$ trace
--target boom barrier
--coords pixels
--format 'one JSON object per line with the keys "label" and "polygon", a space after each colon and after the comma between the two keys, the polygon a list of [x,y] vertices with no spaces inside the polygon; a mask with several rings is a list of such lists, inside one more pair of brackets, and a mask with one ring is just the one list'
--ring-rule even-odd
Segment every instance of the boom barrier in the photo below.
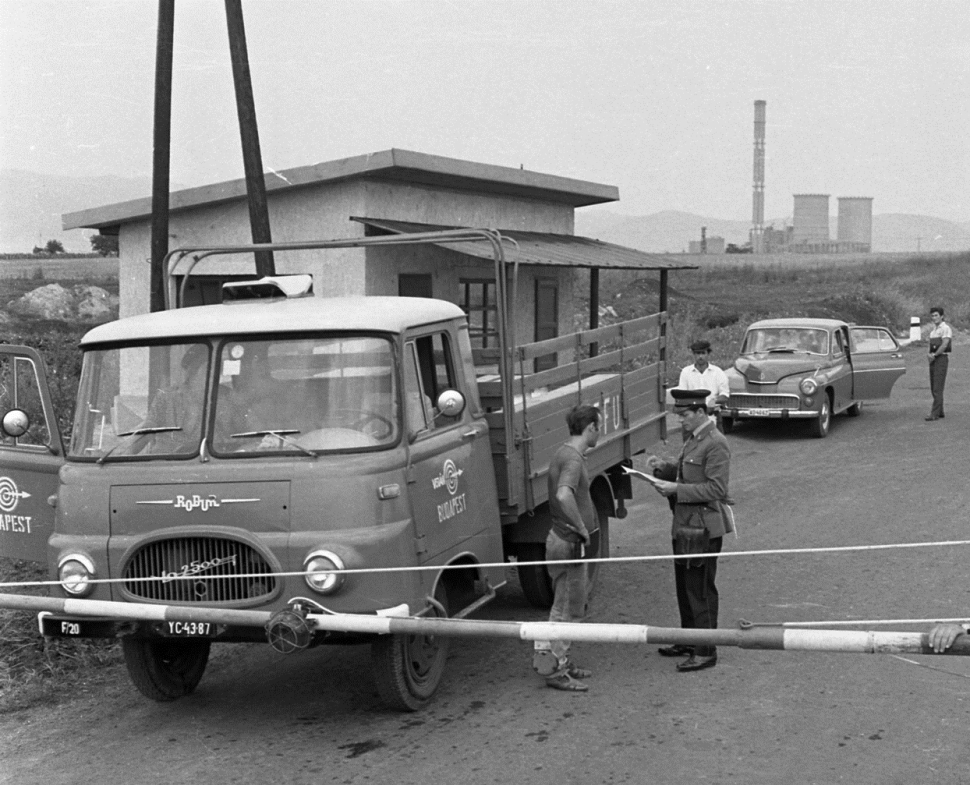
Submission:
{"label": "boom barrier", "polygon": [[[437,635],[448,637],[511,638],[527,641],[564,639],[574,642],[735,646],[744,649],[882,654],[936,654],[928,644],[928,633],[909,632],[794,629],[777,626],[740,625],[735,628],[707,629],[686,629],[627,624],[524,622],[414,617],[405,615],[375,615],[328,613],[309,613],[305,619],[315,631],[345,632],[371,634]],[[265,627],[273,616],[270,612],[42,597],[14,594],[0,594],[0,608],[71,614],[93,617],[151,621],[205,622]],[[944,654],[970,656],[970,634],[959,637]],[[400,606],[399,613],[407,614],[406,606]]]}

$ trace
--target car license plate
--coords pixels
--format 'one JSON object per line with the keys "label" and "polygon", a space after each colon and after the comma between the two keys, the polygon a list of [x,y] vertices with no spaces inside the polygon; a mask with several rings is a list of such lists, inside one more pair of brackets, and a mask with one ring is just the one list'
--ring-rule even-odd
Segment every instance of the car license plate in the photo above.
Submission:
{"label": "car license plate", "polygon": [[769,409],[751,409],[747,411],[750,416],[759,417],[766,417],[770,416],[771,412]]}
{"label": "car license plate", "polygon": [[212,623],[204,622],[196,622],[166,621],[161,624],[159,631],[162,635],[169,637],[188,637],[192,638],[199,637],[214,637],[217,633],[217,625]]}

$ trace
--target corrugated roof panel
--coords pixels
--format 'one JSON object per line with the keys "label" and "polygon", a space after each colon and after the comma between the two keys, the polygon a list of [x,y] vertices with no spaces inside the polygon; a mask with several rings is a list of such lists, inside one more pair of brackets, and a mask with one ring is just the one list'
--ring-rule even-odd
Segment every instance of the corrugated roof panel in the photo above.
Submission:
{"label": "corrugated roof panel", "polygon": [[[620,269],[696,269],[697,265],[680,263],[669,255],[649,253],[581,236],[499,229],[500,233],[517,244],[517,250],[507,250],[507,260],[532,265]],[[350,219],[372,227],[396,233],[413,233],[444,230],[469,227],[446,226],[373,218],[354,217]],[[455,243],[442,242],[435,244],[457,252],[489,260],[493,258],[491,244],[483,242]]]}

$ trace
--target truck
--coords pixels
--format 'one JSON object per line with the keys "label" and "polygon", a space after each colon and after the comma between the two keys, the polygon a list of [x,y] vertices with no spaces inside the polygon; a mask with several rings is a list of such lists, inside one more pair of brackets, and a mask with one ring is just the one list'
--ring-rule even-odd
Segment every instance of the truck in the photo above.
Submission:
{"label": "truck", "polygon": [[[578,402],[596,405],[602,413],[602,439],[586,457],[598,522],[587,557],[609,556],[609,518],[624,518],[632,490],[623,466],[666,436],[664,355],[666,312],[530,343],[517,343],[508,310],[515,277],[500,234],[492,230],[459,230],[418,236],[182,249],[167,256],[166,270],[210,256],[407,242],[491,242],[495,258],[498,347],[474,349],[466,313],[454,303],[422,297],[314,297],[310,275],[273,276],[225,284],[221,303],[130,316],[95,327],[81,339],[82,367],[70,438],[62,439],[47,387],[47,370],[38,352],[26,346],[0,346],[0,555],[46,561],[52,593],[67,599],[131,603],[130,618],[53,611],[38,614],[44,636],[119,639],[133,686],[148,698],[165,702],[190,693],[200,684],[213,643],[268,642],[283,653],[321,644],[368,643],[377,692],[390,707],[413,712],[431,701],[444,673],[448,639],[441,636],[320,632],[304,622],[309,612],[465,618],[496,596],[514,562],[525,597],[537,607],[549,607],[553,593],[542,560],[550,523],[547,484],[549,461],[568,436],[565,415]],[[272,615],[265,625],[212,621],[166,621],[145,607],[266,611]]]}

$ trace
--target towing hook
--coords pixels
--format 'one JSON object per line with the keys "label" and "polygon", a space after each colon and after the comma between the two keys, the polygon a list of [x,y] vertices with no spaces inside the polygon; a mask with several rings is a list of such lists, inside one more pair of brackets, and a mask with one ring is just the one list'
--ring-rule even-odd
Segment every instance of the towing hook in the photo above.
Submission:
{"label": "towing hook", "polygon": [[266,624],[265,629],[268,641],[272,648],[282,654],[289,654],[309,648],[313,635],[313,631],[307,619],[309,610],[305,604],[296,602],[274,614]]}

